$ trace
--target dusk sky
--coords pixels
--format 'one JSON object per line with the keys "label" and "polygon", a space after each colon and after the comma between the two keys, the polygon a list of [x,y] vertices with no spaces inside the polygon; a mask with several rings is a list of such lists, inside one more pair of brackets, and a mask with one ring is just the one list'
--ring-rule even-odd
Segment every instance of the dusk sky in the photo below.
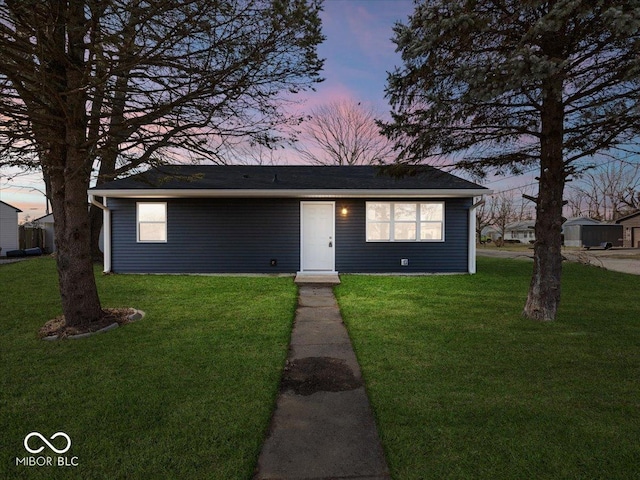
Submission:
{"label": "dusk sky", "polygon": [[325,103],[329,99],[348,98],[371,103],[385,113],[389,108],[384,93],[388,71],[401,64],[400,54],[395,52],[395,45],[391,40],[393,33],[393,25],[398,21],[405,22],[413,10],[413,0],[326,0],[322,16],[324,33],[327,39],[319,48],[320,57],[325,58],[324,81],[315,93],[309,95],[307,103],[309,107]]}
{"label": "dusk sky", "polygon": [[[413,0],[326,0],[322,14],[323,30],[326,40],[319,48],[320,57],[325,58],[324,82],[317,87],[317,91],[305,95],[304,111],[337,99],[352,99],[373,105],[384,115],[390,110],[384,93],[388,72],[401,65],[400,55],[395,50],[395,44],[391,41],[393,25],[398,21],[405,22],[414,10]],[[44,195],[32,189],[45,189],[38,175],[18,177],[8,182],[9,170],[0,171],[0,200],[22,209],[21,219],[28,215],[32,220],[45,214]],[[493,190],[499,187],[495,182],[488,185]],[[531,181],[524,178],[519,180],[520,185]]]}

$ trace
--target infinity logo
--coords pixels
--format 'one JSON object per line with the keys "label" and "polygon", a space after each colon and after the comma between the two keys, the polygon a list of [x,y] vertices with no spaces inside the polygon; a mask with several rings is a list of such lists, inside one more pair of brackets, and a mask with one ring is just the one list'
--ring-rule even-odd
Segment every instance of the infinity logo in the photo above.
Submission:
{"label": "infinity logo", "polygon": [[41,434],[38,432],[30,432],[24,439],[24,445],[25,449],[31,453],[35,454],[39,453],[43,451],[45,447],[41,446],[36,449],[31,449],[28,443],[31,437],[39,437],[51,450],[57,454],[61,454],[65,453],[70,449],[71,445],[71,439],[66,433],[62,432],[57,432],[51,436],[51,440],[61,436],[65,438],[67,442],[66,447],[62,449],[58,449],[51,443]]}

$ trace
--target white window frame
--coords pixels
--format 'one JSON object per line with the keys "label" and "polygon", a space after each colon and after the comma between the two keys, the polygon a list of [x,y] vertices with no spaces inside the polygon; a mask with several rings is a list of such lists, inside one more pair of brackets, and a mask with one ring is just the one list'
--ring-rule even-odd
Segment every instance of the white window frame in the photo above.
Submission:
{"label": "white window frame", "polygon": [[[167,229],[168,217],[168,213],[167,202],[136,202],[136,235],[138,243],[167,243],[168,237]],[[140,205],[162,205],[164,208],[164,212],[165,216],[164,221],[140,221]],[[155,224],[164,226],[164,239],[158,240],[141,240],[140,235],[140,228],[142,224]]]}
{"label": "white window frame", "polygon": [[[391,202],[385,201],[371,201],[365,203],[365,216],[366,228],[365,239],[367,243],[411,242],[435,242],[439,243],[445,241],[445,201],[395,201]],[[411,204],[416,206],[416,217],[415,221],[416,231],[416,239],[395,239],[395,204]],[[369,204],[388,204],[390,207],[390,221],[370,221],[367,215]],[[421,221],[421,204],[436,204],[441,205],[442,211],[442,221]],[[441,230],[441,239],[421,239],[421,223],[435,224],[439,222]],[[370,239],[370,224],[376,224],[389,223],[389,239]],[[398,223],[413,223],[410,221],[398,221]]]}

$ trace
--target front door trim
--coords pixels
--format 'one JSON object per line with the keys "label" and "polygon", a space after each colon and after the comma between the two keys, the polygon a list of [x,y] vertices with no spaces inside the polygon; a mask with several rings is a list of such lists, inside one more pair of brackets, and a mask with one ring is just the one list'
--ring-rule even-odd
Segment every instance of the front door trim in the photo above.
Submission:
{"label": "front door trim", "polygon": [[[335,267],[335,251],[336,247],[335,230],[335,201],[300,201],[300,273],[311,275],[315,274],[319,275],[336,274]],[[331,205],[331,230],[330,235],[332,244],[331,251],[330,265],[327,265],[328,269],[316,270],[305,269],[305,241],[304,237],[305,227],[305,205]]]}

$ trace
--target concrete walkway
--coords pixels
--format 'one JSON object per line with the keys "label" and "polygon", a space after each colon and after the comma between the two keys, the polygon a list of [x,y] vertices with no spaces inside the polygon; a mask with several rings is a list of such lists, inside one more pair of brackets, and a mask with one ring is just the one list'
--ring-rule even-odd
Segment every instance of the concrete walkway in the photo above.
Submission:
{"label": "concrete walkway", "polygon": [[283,375],[280,393],[272,420],[270,433],[263,446],[259,459],[255,480],[312,480],[335,479],[381,480],[390,478],[388,469],[362,380],[361,373],[331,287],[314,284],[301,284],[299,293],[298,307],[291,340],[289,357]]}

